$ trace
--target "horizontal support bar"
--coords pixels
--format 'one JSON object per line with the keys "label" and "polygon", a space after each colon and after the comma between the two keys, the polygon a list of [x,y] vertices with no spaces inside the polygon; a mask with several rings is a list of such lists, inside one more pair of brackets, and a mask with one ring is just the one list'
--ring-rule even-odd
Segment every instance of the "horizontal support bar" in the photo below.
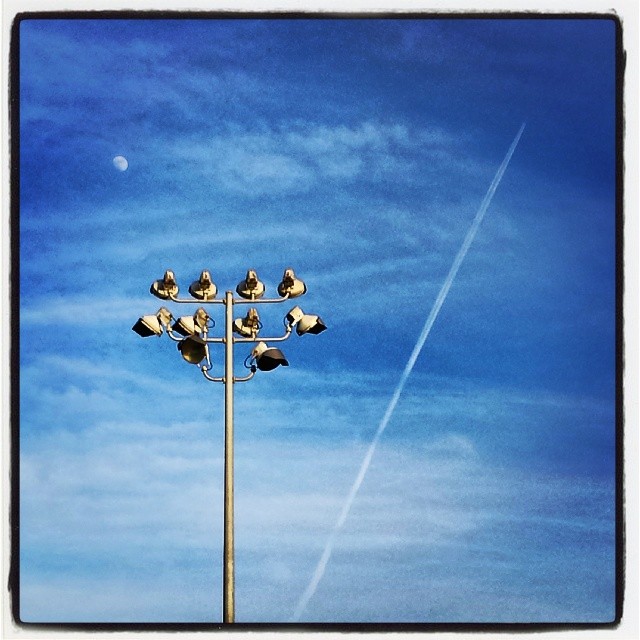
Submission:
{"label": "horizontal support bar", "polygon": [[240,304],[273,304],[283,302],[289,299],[289,293],[288,295],[278,298],[263,298],[253,299],[237,298],[233,298],[233,305]]}
{"label": "horizontal support bar", "polygon": [[266,342],[264,343],[273,342],[281,342],[287,340],[290,336],[292,332],[292,327],[287,327],[286,333],[282,336],[276,337],[265,337],[257,336],[254,338],[245,337],[247,338],[238,338],[234,337],[234,343],[251,343]]}
{"label": "horizontal support bar", "polygon": [[198,304],[202,305],[207,304],[225,304],[225,300],[223,299],[200,300],[195,298],[183,299],[178,298],[175,296],[170,294],[169,297],[170,300],[177,303],[194,304]]}
{"label": "horizontal support bar", "polygon": [[[292,328],[288,327],[286,332],[284,335],[276,337],[266,337],[256,336],[255,338],[247,337],[233,337],[233,343],[248,343],[271,342],[281,342],[286,340],[292,335]],[[174,333],[171,329],[166,329],[166,334],[175,342],[181,342],[191,336],[184,336]],[[225,344],[225,338],[219,337],[204,337],[203,339],[206,344]]]}
{"label": "horizontal support bar", "polygon": [[[246,338],[233,338],[233,343],[248,343],[271,342],[280,342],[289,338],[291,334],[291,329],[285,335],[277,337],[266,337],[256,336],[256,338],[244,337]],[[219,337],[206,337],[202,340],[208,344],[214,343],[221,344],[225,343],[225,338]],[[167,335],[175,342],[180,342],[191,336],[181,336],[179,337],[175,335],[170,331],[166,331]]]}
{"label": "horizontal support bar", "polygon": [[[273,304],[283,302],[289,299],[289,293],[284,296],[277,298],[258,298],[254,299],[238,298],[232,298],[232,305],[243,304]],[[208,300],[201,300],[193,298],[186,299],[177,297],[173,295],[169,295],[169,299],[174,302],[182,304],[197,304],[201,305],[214,304],[226,304],[226,300],[221,298]]]}
{"label": "horizontal support bar", "polygon": [[225,338],[221,338],[213,337],[210,338],[208,337],[203,338],[203,339],[205,343],[221,343],[221,344],[225,343]]}

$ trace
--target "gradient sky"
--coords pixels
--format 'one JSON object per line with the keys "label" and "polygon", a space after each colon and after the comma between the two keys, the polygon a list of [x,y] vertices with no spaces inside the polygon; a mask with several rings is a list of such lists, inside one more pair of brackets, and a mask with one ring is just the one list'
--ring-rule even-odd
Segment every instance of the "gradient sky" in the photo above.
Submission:
{"label": "gradient sky", "polygon": [[[319,336],[295,336],[282,346],[291,364],[236,387],[236,617],[239,622],[288,621],[307,584],[421,329],[492,178],[523,121],[525,132],[387,427],[324,576],[302,619],[325,622],[607,622],[615,616],[615,22],[606,19],[218,20],[26,19],[20,24],[20,546],[21,618],[31,622],[218,622],[221,618],[223,390],[183,361],[168,338],[141,340],[130,328],[138,317],[161,306],[147,290],[170,267],[184,290],[203,268],[209,269],[220,290],[233,289],[249,267],[256,269],[273,294],[285,267],[293,266],[309,287],[299,305],[323,318],[330,329]],[[279,334],[289,305],[261,308],[266,334]],[[130,167],[119,172],[111,160],[125,155]],[[240,375],[246,347],[236,347]]]}

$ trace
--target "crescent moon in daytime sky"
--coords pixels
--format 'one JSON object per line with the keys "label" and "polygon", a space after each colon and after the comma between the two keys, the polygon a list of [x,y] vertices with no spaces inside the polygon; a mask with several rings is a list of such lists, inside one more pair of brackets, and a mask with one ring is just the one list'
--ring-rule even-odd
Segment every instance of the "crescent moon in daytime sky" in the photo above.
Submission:
{"label": "crescent moon in daytime sky", "polygon": [[124,156],[118,155],[113,158],[113,163],[116,169],[122,172],[126,171],[128,167],[128,161]]}

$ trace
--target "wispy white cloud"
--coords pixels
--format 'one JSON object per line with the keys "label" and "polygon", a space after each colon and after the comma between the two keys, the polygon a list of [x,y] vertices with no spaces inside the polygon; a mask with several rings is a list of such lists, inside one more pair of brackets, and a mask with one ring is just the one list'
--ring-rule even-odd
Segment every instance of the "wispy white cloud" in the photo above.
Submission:
{"label": "wispy white cloud", "polygon": [[[335,564],[327,568],[327,583],[319,589],[305,619],[323,620],[336,601],[352,591],[340,619],[357,620],[372,592],[388,598],[385,582],[394,574],[405,604],[394,598],[384,606],[395,610],[401,620],[463,621],[480,620],[542,620],[553,611],[552,619],[567,605],[558,605],[551,595],[564,559],[571,555],[575,578],[560,591],[572,602],[568,616],[577,619],[592,605],[590,589],[580,582],[588,575],[613,589],[613,572],[599,575],[592,564],[598,556],[603,570],[613,551],[613,532],[608,504],[614,489],[610,484],[536,474],[535,478],[488,466],[481,458],[469,453],[472,442],[446,436],[412,452],[409,465],[405,448],[386,442],[372,465],[371,474],[336,546]],[[344,582],[357,566],[368,565],[376,560],[376,570],[362,572],[347,587]],[[462,606],[463,592],[473,599],[475,591],[493,595],[474,605]],[[603,599],[591,611],[605,620],[612,612]],[[422,578],[410,578],[404,567],[406,562],[412,562]],[[522,599],[500,599],[501,592],[520,592]],[[597,507],[590,513],[581,510],[592,501]],[[409,605],[407,594],[417,599]],[[494,575],[497,581],[487,580],[487,575]],[[446,584],[446,594],[437,593]],[[309,560],[308,576],[314,566]]]}
{"label": "wispy white cloud", "polygon": [[[104,327],[114,323],[121,324],[123,320],[134,322],[141,315],[140,311],[151,307],[155,304],[151,296],[136,298],[123,298],[97,299],[86,296],[69,296],[61,297],[57,296],[52,298],[37,298],[26,303],[21,310],[20,319],[25,326],[34,325],[69,325],[90,330],[99,326]],[[162,305],[162,301],[158,301],[158,307]]]}
{"label": "wispy white cloud", "polygon": [[173,147],[172,155],[189,164],[190,169],[232,191],[239,191],[254,198],[267,194],[305,192],[320,181],[330,179],[339,183],[356,178],[382,180],[388,175],[401,176],[403,165],[413,176],[418,160],[426,165],[435,160],[441,163],[459,162],[451,146],[460,146],[459,137],[440,129],[411,131],[403,124],[386,125],[378,122],[366,121],[354,126],[338,125],[332,127],[310,123],[295,122],[286,127],[257,132],[231,129],[224,135],[217,135],[208,139],[191,139],[180,141]]}
{"label": "wispy white cloud", "polygon": [[255,197],[271,194],[306,191],[315,178],[310,169],[291,157],[280,152],[268,137],[256,136],[241,136],[237,137],[212,139],[196,145],[191,141],[174,149],[173,154],[187,164],[192,171],[230,191],[239,191]]}
{"label": "wispy white cloud", "polygon": [[[222,100],[221,96],[230,91],[253,92],[260,88],[259,78],[254,74],[228,68],[228,63],[203,66],[191,65],[185,73],[179,62],[184,53],[182,43],[168,39],[156,40],[124,30],[118,33],[116,52],[112,43],[91,37],[89,28],[86,33],[89,43],[77,32],[71,35],[60,30],[42,29],[35,23],[22,22],[24,60],[34,69],[46,69],[46,73],[32,74],[25,81],[24,90],[29,99],[24,101],[24,123],[42,118],[58,123],[71,123],[68,108],[72,102],[83,101],[95,107],[86,112],[87,120],[81,124],[82,131],[90,131],[92,123],[121,127],[124,114],[144,129],[162,116],[200,126],[207,123],[205,113]],[[209,52],[212,58],[225,55],[234,44],[230,39],[209,39]],[[122,77],[115,94],[103,79],[107,75]],[[194,110],[195,103],[201,105],[202,109]]]}
{"label": "wispy white cloud", "polygon": [[[24,609],[93,620],[126,620],[149,614],[153,619],[210,620],[213,608],[201,596],[203,575],[214,595],[220,583],[222,442],[220,413],[208,409],[221,389],[197,379],[177,384],[167,376],[137,375],[121,362],[109,360],[96,370],[88,358],[49,356],[24,369],[26,386],[36,385],[51,417],[46,428],[32,432],[22,451]],[[493,437],[516,443],[536,428],[542,440],[555,414],[571,415],[579,424],[588,415],[606,414],[606,407],[586,398],[525,392],[437,378],[417,371],[387,436],[382,442],[336,549],[334,562],[309,611],[309,619],[336,620],[335,600],[349,586],[361,608],[340,610],[345,620],[375,617],[388,620],[462,619],[471,614],[434,594],[454,574],[459,588],[470,594],[491,588],[481,571],[470,570],[474,557],[488,571],[487,562],[527,598],[540,598],[540,607],[531,616],[555,609],[546,589],[526,589],[518,575],[532,576],[521,558],[540,551],[538,539],[525,533],[533,527],[542,535],[561,535],[556,551],[566,553],[579,537],[583,546],[602,544],[602,565],[576,551],[573,557],[582,576],[604,571],[611,548],[609,486],[581,475],[559,479],[539,470],[532,481],[485,445]],[[236,460],[238,620],[289,620],[385,405],[390,373],[335,371],[329,378],[302,369],[277,376],[260,376],[251,388],[238,390],[236,402]],[[410,608],[379,591],[380,599],[360,590],[363,583],[379,584],[393,564],[401,576],[407,562],[426,566],[405,585],[405,593],[430,593],[442,609],[423,608],[424,596],[410,597]],[[90,588],[94,599],[80,607],[52,595],[58,613],[36,607],[39,598],[62,585],[43,577],[57,561],[66,567],[63,594]],[[584,598],[580,580],[566,585],[580,612]],[[477,608],[479,616],[498,616],[496,596]],[[546,584],[553,577],[553,567],[546,560],[535,575]],[[176,578],[193,598],[175,601],[172,585]],[[186,415],[186,420],[149,418],[152,403],[158,415]],[[111,594],[117,587],[129,594],[128,607]],[[146,597],[156,593],[157,615]],[[146,405],[136,396],[142,388],[149,397]],[[55,382],[46,377],[51,370],[59,371]],[[205,399],[201,412],[193,398]],[[402,438],[407,429],[414,430],[411,439]],[[527,607],[509,612],[527,615]]]}
{"label": "wispy white cloud", "polygon": [[[520,576],[510,574],[509,566],[524,568],[523,558],[540,553],[539,544],[551,530],[563,535],[554,544],[558,553],[565,553],[578,539],[582,541],[573,554],[578,576],[591,575],[601,580],[607,554],[613,553],[612,532],[606,506],[611,488],[593,481],[538,476],[536,480],[485,464],[471,437],[453,433],[427,439],[422,447],[382,443],[354,510],[337,545],[335,559],[309,613],[309,620],[326,619],[322,611],[329,606],[329,619],[337,620],[333,601],[346,587],[352,590],[354,602],[366,598],[368,615],[389,620],[429,620],[432,614],[425,596],[437,593],[439,580],[456,575],[457,588],[470,594],[487,586],[484,570],[499,571],[505,588],[525,590],[524,582],[535,576],[539,587],[528,587],[529,595],[546,603],[537,614],[554,605],[545,585],[556,578],[549,560]],[[219,576],[218,560],[201,560],[202,565],[180,563],[186,549],[214,551],[220,545],[221,469],[220,443],[214,444],[204,423],[190,425],[197,440],[180,440],[172,435],[186,426],[173,424],[171,438],[159,440],[150,425],[128,425],[125,446],[110,437],[125,430],[121,424],[102,425],[84,434],[66,436],[83,441],[72,446],[52,436],[49,448],[24,456],[23,483],[28,489],[23,506],[28,535],[24,539],[26,566],[23,599],[28,604],[57,585],[39,581],[37,566],[44,561],[29,555],[35,544],[69,564],[88,553],[113,558],[124,572],[140,576],[132,582],[97,566],[92,580],[69,569],[64,582],[67,592],[85,583],[97,604],[78,610],[69,601],[58,609],[86,619],[116,620],[134,618],[148,606],[144,593],[156,593],[158,611],[166,609],[179,619],[207,620],[212,610],[195,593],[200,587],[198,575]],[[303,441],[249,441],[239,435],[236,490],[237,510],[238,620],[287,620],[319,547],[332,523],[361,452],[348,443],[307,444]],[[394,561],[398,570],[418,553],[432,568],[402,587],[406,598],[417,590],[425,595],[409,598],[415,608],[412,614],[403,606],[363,587],[384,580]],[[498,615],[494,601],[457,612],[455,599],[436,618],[464,620]],[[185,601],[169,605],[173,592],[163,568],[168,562],[183,579],[183,586],[201,605],[191,610]],[[565,583],[579,613],[586,597],[581,578]],[[611,541],[600,563],[578,551],[599,544],[600,539]],[[127,610],[110,597],[110,586],[120,584],[130,596]],[[339,619],[357,620],[356,610],[346,606]],[[364,560],[356,571],[350,560],[357,557]],[[466,562],[478,558],[477,572]],[[577,518],[576,511],[589,504],[590,508]],[[525,608],[511,614],[528,615]],[[368,567],[377,566],[375,578]]]}

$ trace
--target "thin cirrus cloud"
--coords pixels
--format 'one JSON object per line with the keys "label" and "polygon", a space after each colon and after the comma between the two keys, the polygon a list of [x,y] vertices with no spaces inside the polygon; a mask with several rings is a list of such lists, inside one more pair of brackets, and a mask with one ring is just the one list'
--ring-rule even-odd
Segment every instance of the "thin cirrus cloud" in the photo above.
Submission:
{"label": "thin cirrus cloud", "polygon": [[[365,600],[367,612],[375,607],[374,619],[421,620],[424,609],[413,610],[387,593],[384,584],[389,569],[378,559],[369,583],[380,586],[366,593],[349,577],[353,560],[366,567],[369,554],[383,550],[401,572],[409,557],[430,576],[427,584],[411,573],[406,579],[436,607],[429,613],[434,620],[507,619],[510,615],[546,621],[562,614],[548,590],[561,566],[552,565],[539,544],[563,532],[552,548],[572,564],[572,577],[565,585],[575,599],[572,615],[608,616],[606,601],[584,590],[580,582],[594,564],[588,550],[612,536],[607,510],[611,488],[595,480],[556,480],[544,474],[543,444],[557,410],[579,424],[595,410],[580,399],[459,388],[456,382],[448,393],[433,389],[434,381],[416,379],[390,436],[376,457],[360,500],[337,548],[335,566],[329,570],[310,620],[358,620],[362,613],[355,603]],[[221,442],[214,425],[222,418],[170,424],[160,418],[181,408],[193,414],[192,395],[187,398],[160,377],[136,380],[126,368],[110,366],[91,377],[91,360],[59,359],[41,362],[43,372],[54,367],[68,383],[77,384],[76,396],[58,395],[57,419],[33,445],[26,439],[23,466],[25,548],[43,548],[48,559],[30,553],[24,572],[24,619],[45,615],[52,620],[126,621],[152,614],[154,620],[212,621],[216,608],[204,597],[219,570],[215,531],[219,523],[204,505],[220,504]],[[238,469],[239,563],[256,563],[270,589],[255,590],[255,581],[240,571],[237,591],[244,594],[239,612],[245,620],[287,620],[314,561],[319,532],[330,525],[369,437],[368,431],[384,408],[379,375],[360,374],[356,390],[352,374],[332,375],[331,384],[301,370],[299,388],[316,397],[312,404],[281,398],[281,381],[265,378],[238,397]],[[515,584],[523,594],[520,609],[499,600],[476,599],[477,608],[462,607],[462,595],[486,591],[489,566],[472,564],[479,557],[514,587],[513,570],[521,576]],[[487,460],[500,460],[487,444],[487,422],[492,415],[496,442],[523,443],[519,454],[503,453],[503,463],[531,459],[539,477],[535,484],[518,469],[495,471]],[[154,403],[159,422],[135,422],[123,419],[137,402],[135,388],[147,389],[146,414]],[[354,605],[337,611],[324,607],[342,592],[348,583]],[[451,576],[450,556],[455,550],[472,563]],[[537,556],[535,590],[524,586],[534,578],[519,552]],[[500,553],[500,537],[512,532],[523,546],[517,554],[509,545]],[[526,451],[532,429],[541,429],[539,452]],[[64,583],[37,578],[66,565]],[[84,591],[92,594],[79,611],[67,597]],[[424,488],[398,501],[398,488],[408,485]],[[601,557],[601,580],[612,581],[606,555]],[[422,428],[403,443],[402,433],[422,424]],[[321,386],[330,387],[332,399],[321,400]],[[269,408],[256,423],[251,417],[267,404]],[[434,584],[448,584],[445,595],[432,589]],[[123,591],[129,596],[127,608],[115,594]],[[274,589],[281,594],[276,602],[264,595]],[[494,411],[508,400],[514,411]],[[185,599],[174,599],[176,580]],[[149,608],[149,593],[155,594],[157,609]],[[480,499],[469,495],[469,477]],[[535,520],[521,510],[535,507]],[[206,585],[202,584],[202,567],[208,567]],[[560,518],[571,517],[570,526],[558,524]],[[40,393],[51,411],[48,392]],[[62,535],[72,522],[74,534]],[[208,396],[215,391],[201,381]],[[88,385],[102,390],[80,391]],[[71,421],[85,427],[74,431]]]}
{"label": "thin cirrus cloud", "polygon": [[[516,610],[482,600],[462,608],[463,597],[486,589],[489,567],[496,577],[520,572],[516,585],[526,599],[540,599],[538,609],[531,604],[531,620],[546,620],[556,606],[549,590],[564,565],[554,565],[539,546],[552,531],[564,533],[552,544],[557,553],[567,553],[573,568],[563,588],[574,588],[593,559],[587,554],[591,546],[612,535],[606,508],[611,488],[604,482],[549,478],[541,474],[536,483],[516,472],[487,468],[469,436],[450,434],[425,440],[423,446],[383,445],[373,464],[370,479],[336,549],[336,566],[330,567],[311,618],[318,620],[358,620],[358,603],[366,598],[368,611],[375,604],[376,616],[412,621],[423,614],[392,598],[384,585],[393,566],[377,560],[375,572],[368,571],[366,558],[383,550],[404,578],[401,557],[410,558],[426,571],[422,580],[415,571],[404,579],[437,606],[431,613],[434,620],[508,619]],[[185,595],[202,604],[189,614],[196,620],[212,620],[215,606],[200,599],[201,584],[184,553],[205,554],[213,576],[219,570],[215,518],[202,508],[221,502],[220,486],[214,481],[218,465],[205,422],[189,431],[201,441],[189,439],[176,446],[175,431],[189,432],[185,425],[176,425],[166,441],[148,440],[152,426],[128,426],[126,445],[115,445],[92,428],[75,446],[52,445],[25,458],[24,483],[32,489],[24,509],[32,544],[39,536],[50,549],[50,566],[62,561],[71,566],[89,552],[98,558],[90,578],[79,565],[67,573],[64,591],[88,587],[96,603],[83,611],[89,619],[114,621],[143,613],[148,592],[157,594],[159,604],[174,615],[185,612],[183,602],[172,602],[174,580],[181,580]],[[319,531],[326,529],[340,504],[358,448],[352,444],[327,446],[323,464],[312,464],[319,472],[301,482],[298,471],[320,456],[324,447],[289,440],[286,446],[265,442],[258,447],[242,438],[239,449],[237,517],[241,525],[237,550],[239,563],[256,562],[261,571],[272,568],[259,590],[242,570],[238,576],[239,614],[246,620],[285,621],[296,600],[301,576],[312,568]],[[448,592],[446,600],[435,588],[451,570],[448,558],[454,552],[467,559],[447,580],[457,584],[457,595]],[[341,598],[347,585],[353,596],[339,614],[324,609],[329,591]],[[364,564],[369,588],[347,576],[352,559]],[[57,522],[68,522],[75,521],[74,537],[52,542]],[[55,615],[62,617],[71,604],[55,597],[55,582],[40,585],[60,605]],[[524,588],[534,575],[519,554],[528,551],[536,560],[536,587]],[[126,614],[111,593],[118,586],[131,595]],[[500,541],[517,531],[522,549],[516,554]],[[140,573],[140,546],[144,545],[146,570],[159,576],[154,581]],[[590,589],[581,588],[575,615],[587,607]],[[265,583],[281,593],[276,602],[266,596]],[[398,486],[424,487],[398,498]],[[602,556],[603,580],[613,579]],[[596,610],[607,616],[606,604],[597,599]],[[37,597],[39,589],[28,587],[27,597]],[[125,580],[127,570],[138,574],[135,581]],[[468,491],[470,477],[477,497]],[[151,542],[147,535],[150,525],[155,533]],[[109,495],[101,492],[108,479]],[[570,528],[559,522],[570,517]],[[446,614],[438,613],[447,600]],[[541,498],[541,490],[554,499]],[[202,453],[194,457],[194,445]]]}
{"label": "thin cirrus cloud", "polygon": [[[357,178],[366,179],[366,172],[374,174],[379,179],[386,174],[395,174],[404,163],[414,171],[415,167],[408,163],[407,152],[414,157],[413,162],[437,153],[442,161],[445,144],[453,139],[440,131],[432,132],[427,130],[410,133],[403,125],[383,125],[379,123],[364,122],[356,127],[337,125],[333,127],[294,123],[280,131],[270,131],[262,133],[235,132],[205,140],[182,142],[175,146],[171,155],[185,162],[196,171],[231,191],[238,191],[254,197],[292,192],[306,192],[320,180],[331,179],[337,184]],[[453,159],[454,155],[449,148],[447,157]]]}

